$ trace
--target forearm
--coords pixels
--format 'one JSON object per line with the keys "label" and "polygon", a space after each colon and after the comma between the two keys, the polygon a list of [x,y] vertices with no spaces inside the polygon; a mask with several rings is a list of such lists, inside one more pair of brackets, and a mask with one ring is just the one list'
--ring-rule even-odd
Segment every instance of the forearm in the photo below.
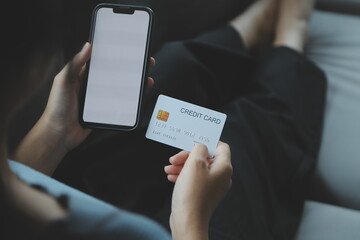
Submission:
{"label": "forearm", "polygon": [[47,175],[52,175],[55,170],[62,159],[68,152],[64,145],[63,140],[61,135],[52,129],[48,127],[47,121],[43,116],[40,119],[28,134],[24,138],[16,149],[12,156],[13,160],[17,161],[26,165]]}

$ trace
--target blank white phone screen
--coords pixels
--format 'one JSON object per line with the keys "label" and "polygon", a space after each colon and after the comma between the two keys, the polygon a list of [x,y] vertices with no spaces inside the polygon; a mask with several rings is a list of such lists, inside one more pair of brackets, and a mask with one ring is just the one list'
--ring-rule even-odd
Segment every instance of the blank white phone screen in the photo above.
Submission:
{"label": "blank white phone screen", "polygon": [[145,11],[137,10],[132,14],[114,13],[112,8],[100,8],[97,13],[93,41],[93,46],[84,105],[83,120],[87,122],[116,125],[129,126],[133,127],[136,123],[140,96],[144,62],[150,15]]}

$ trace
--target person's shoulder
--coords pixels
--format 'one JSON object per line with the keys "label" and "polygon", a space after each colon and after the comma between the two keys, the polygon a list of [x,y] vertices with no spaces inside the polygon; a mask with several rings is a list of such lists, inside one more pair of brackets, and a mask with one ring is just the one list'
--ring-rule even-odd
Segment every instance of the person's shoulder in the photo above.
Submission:
{"label": "person's shoulder", "polygon": [[171,239],[169,234],[161,225],[146,217],[123,210],[87,195],[85,197],[81,194],[73,194],[69,196],[68,208],[69,206],[69,215],[66,221],[66,231],[75,235],[90,236],[99,236],[93,239],[104,239],[109,240],[116,239],[139,240],[137,239],[150,240],[166,240]]}
{"label": "person's shoulder", "polygon": [[65,218],[52,225],[49,229],[52,232],[59,232],[59,236],[62,236],[62,233],[72,240],[71,236],[77,236],[81,239],[123,239],[136,240],[140,239],[149,240],[166,240],[171,238],[168,232],[159,224],[154,221],[143,216],[125,211],[77,190],[19,163],[13,161],[9,161],[11,168],[22,180],[31,185],[41,186],[51,195],[56,198],[60,196],[66,196],[66,204],[69,215]]}

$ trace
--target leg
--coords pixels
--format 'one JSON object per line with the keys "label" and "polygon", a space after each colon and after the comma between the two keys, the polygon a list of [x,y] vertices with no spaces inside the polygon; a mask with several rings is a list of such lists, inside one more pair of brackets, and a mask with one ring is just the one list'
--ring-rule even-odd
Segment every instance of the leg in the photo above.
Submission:
{"label": "leg", "polygon": [[278,5],[278,0],[262,0],[260,1],[256,1],[250,9],[243,14],[232,20],[230,23],[239,33],[243,38],[246,48],[252,51],[261,48],[268,43],[271,43],[273,36],[273,31],[276,21],[276,17]]}
{"label": "leg", "polygon": [[[222,110],[228,114],[228,119],[222,137],[222,141],[229,143],[232,150],[233,165],[234,171],[232,188],[216,212],[211,223],[212,239],[228,239],[218,234],[222,233],[235,239],[292,239],[301,216],[303,202],[305,198],[309,177],[315,165],[319,148],[325,98],[325,76],[315,65],[299,54],[288,49],[274,49],[269,59],[263,66],[271,69],[273,74],[260,78],[263,84],[259,85],[258,93],[239,98]],[[280,61],[289,63],[283,68],[273,68],[272,63]],[[292,71],[304,73],[290,77]],[[310,85],[312,89],[310,93],[304,92]],[[303,96],[307,97],[306,101],[301,102]],[[305,119],[297,116],[306,116]],[[288,91],[295,95],[290,95]],[[275,88],[279,86],[284,88]]]}
{"label": "leg", "polygon": [[298,1],[300,0],[290,0],[286,1],[281,1],[279,13],[280,13],[280,20],[277,27],[276,32],[276,37],[274,43],[275,46],[286,46],[291,48],[302,53],[303,49],[305,40],[306,42],[308,27],[308,22],[312,12],[315,2],[314,0]]}
{"label": "leg", "polygon": [[[316,81],[316,79],[324,79],[323,73],[319,72],[318,69],[314,68],[312,63],[300,55],[303,51],[304,46],[307,40],[308,22],[311,15],[315,0],[307,0],[303,1],[297,0],[282,0],[279,6],[279,18],[276,30],[276,36],[274,40],[274,46],[277,48],[271,52],[264,62],[260,69],[259,81],[264,82],[284,101],[293,112],[296,120],[303,127],[307,134],[312,134],[318,141],[314,143],[316,148],[319,147],[319,139],[321,134],[319,130],[322,122],[322,115],[317,112],[323,112],[324,101],[313,102],[313,99],[324,99],[324,93],[317,90],[325,88],[325,81]],[[287,56],[293,60],[285,61],[280,60]],[[287,74],[282,71],[283,67],[288,69]],[[290,79],[284,81],[281,79]]]}
{"label": "leg", "polygon": [[[232,151],[234,172],[232,189],[217,210],[211,223],[212,234],[210,239],[293,239],[302,213],[303,202],[306,195],[308,180],[316,162],[320,144],[325,100],[326,84],[325,76],[321,70],[299,53],[303,46],[305,38],[302,34],[296,42],[301,44],[292,47],[277,47],[269,55],[258,70],[257,80],[259,84],[257,92],[238,99],[227,106],[224,110],[228,113],[229,119],[225,127],[222,140],[230,144]],[[292,38],[282,42],[281,46],[290,46],[294,43]],[[298,4],[312,4],[311,1],[298,0]],[[282,27],[284,19],[280,17],[279,23]],[[299,8],[294,3],[293,8]],[[292,9],[283,9],[287,11]]]}

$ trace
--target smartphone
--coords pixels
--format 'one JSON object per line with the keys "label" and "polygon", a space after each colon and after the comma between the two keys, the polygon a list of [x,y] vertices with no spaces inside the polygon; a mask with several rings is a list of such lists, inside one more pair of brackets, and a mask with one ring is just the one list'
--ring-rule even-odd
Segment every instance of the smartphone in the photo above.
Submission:
{"label": "smartphone", "polygon": [[115,130],[130,130],[135,129],[138,123],[139,119],[142,97],[148,68],[149,58],[149,48],[154,15],[152,10],[147,7],[127,5],[109,4],[101,4],[95,7],[93,14],[90,41],[92,45],[92,54],[85,73],[85,77],[82,88],[80,111],[80,121],[83,126],[89,128],[95,128]]}

